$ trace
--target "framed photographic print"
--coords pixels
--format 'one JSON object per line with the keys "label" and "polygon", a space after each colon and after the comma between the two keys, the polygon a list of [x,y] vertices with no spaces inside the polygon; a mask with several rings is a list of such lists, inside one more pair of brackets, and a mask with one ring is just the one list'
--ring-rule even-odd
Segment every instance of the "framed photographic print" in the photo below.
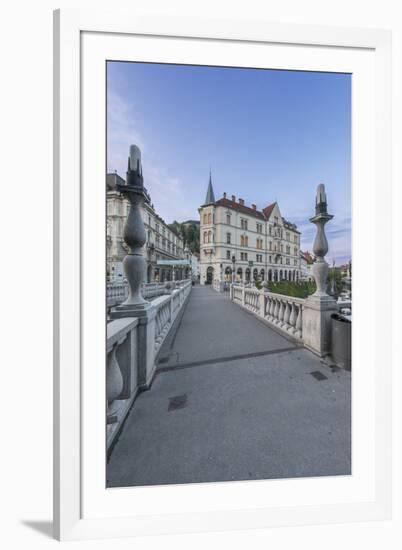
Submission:
{"label": "framed photographic print", "polygon": [[367,269],[367,258],[374,246],[390,257],[390,35],[387,31],[279,25],[258,21],[162,18],[73,10],[55,13],[55,535],[59,539],[91,538],[381,519],[390,517],[391,489],[391,367],[389,337],[390,297],[376,293],[384,275],[379,256]]}

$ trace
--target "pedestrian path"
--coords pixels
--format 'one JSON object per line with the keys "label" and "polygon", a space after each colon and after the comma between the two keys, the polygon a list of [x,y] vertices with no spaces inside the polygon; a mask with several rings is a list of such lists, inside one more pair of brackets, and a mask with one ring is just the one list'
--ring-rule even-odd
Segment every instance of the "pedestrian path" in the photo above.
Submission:
{"label": "pedestrian path", "polygon": [[227,298],[207,287],[194,287],[181,319],[164,344],[159,357],[158,373],[150,390],[138,396],[112,452],[107,469],[107,486],[111,487],[310,476],[349,475],[351,470],[351,442],[350,373],[326,364],[308,351],[282,336]]}
{"label": "pedestrian path", "polygon": [[295,348],[297,344],[292,340],[288,339],[274,330],[261,320],[229,300],[227,293],[217,293],[209,286],[195,286],[192,291],[189,301],[185,309],[178,329],[173,331],[162,347],[159,357],[159,367],[164,369],[174,367],[202,364],[206,362],[218,362],[268,354]]}

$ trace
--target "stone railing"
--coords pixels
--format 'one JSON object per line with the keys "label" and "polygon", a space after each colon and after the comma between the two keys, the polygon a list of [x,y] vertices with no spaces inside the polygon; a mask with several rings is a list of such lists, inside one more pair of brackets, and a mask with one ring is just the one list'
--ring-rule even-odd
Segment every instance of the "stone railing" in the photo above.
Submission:
{"label": "stone railing", "polygon": [[277,294],[237,284],[232,284],[230,296],[232,300],[290,336],[298,340],[303,340],[303,311],[305,300],[303,299]]}
{"label": "stone railing", "polygon": [[139,386],[138,365],[138,350],[137,335],[139,320],[134,318],[124,318],[113,321],[107,325],[107,343],[106,347],[107,359],[106,383],[107,399],[107,445],[110,445],[137,394]]}
{"label": "stone railing", "polygon": [[191,279],[174,283],[176,288],[170,289],[168,294],[156,297],[151,303],[147,317],[125,317],[113,320],[107,324],[107,375],[106,380],[107,402],[107,446],[110,447],[139,391],[146,389],[150,386],[155,373],[157,357],[163,342],[168,335],[169,331],[184,305],[192,289]]}
{"label": "stone railing", "polygon": [[[172,282],[167,281],[162,283],[142,283],[142,296],[147,299],[149,299],[166,294],[174,287],[178,287],[188,281],[190,279],[185,279],[187,280]],[[109,308],[121,304],[128,296],[128,283],[108,283],[106,290],[107,307]]]}
{"label": "stone railing", "polygon": [[191,281],[186,281],[168,295],[159,297],[154,300],[153,304],[156,310],[155,329],[155,357],[157,357],[159,350],[169,331],[169,330],[178,314],[191,291],[192,286]]}
{"label": "stone railing", "polygon": [[303,310],[305,299],[292,297],[271,293],[264,292],[263,295],[263,315],[264,319],[296,338],[301,340],[303,337]]}

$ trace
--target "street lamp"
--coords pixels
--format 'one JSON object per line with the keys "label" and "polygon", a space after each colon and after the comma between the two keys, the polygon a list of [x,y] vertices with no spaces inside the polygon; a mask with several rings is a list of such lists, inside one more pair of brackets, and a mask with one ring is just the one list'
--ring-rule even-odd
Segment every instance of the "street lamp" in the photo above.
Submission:
{"label": "street lamp", "polygon": [[234,254],[232,257],[232,281],[233,285],[235,281],[235,261],[236,259]]}

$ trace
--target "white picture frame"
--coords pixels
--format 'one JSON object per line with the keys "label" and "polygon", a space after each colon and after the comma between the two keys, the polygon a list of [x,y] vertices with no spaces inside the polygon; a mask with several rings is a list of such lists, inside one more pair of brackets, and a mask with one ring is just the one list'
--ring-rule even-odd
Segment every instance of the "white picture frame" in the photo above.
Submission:
{"label": "white picture frame", "polygon": [[[371,273],[364,269],[365,256],[373,245],[391,259],[391,220],[387,206],[391,192],[391,36],[389,31],[274,24],[257,20],[245,26],[241,20],[154,17],[114,12],[63,10],[54,14],[54,176],[55,298],[54,321],[54,466],[54,536],[60,540],[271,527],[275,526],[389,519],[391,512],[391,397],[390,293],[378,294],[367,303],[366,290],[376,288],[382,277],[382,259],[374,257]],[[98,269],[104,259],[102,248],[93,245],[104,221],[104,93],[99,87],[106,59],[117,59],[125,51],[127,56],[134,52],[141,43],[141,60],[177,61],[193,55],[193,62],[223,64],[236,51],[237,60],[245,66],[264,63],[264,52],[270,52],[269,67],[353,72],[356,76],[353,92],[353,233],[354,277],[359,283],[354,294],[353,363],[353,450],[355,458],[351,479],[278,480],[108,490],[101,484],[104,442],[104,383],[103,366],[104,342],[100,338],[104,270]],[[186,53],[175,43],[187,43]],[[90,90],[91,105],[85,100]]]}

